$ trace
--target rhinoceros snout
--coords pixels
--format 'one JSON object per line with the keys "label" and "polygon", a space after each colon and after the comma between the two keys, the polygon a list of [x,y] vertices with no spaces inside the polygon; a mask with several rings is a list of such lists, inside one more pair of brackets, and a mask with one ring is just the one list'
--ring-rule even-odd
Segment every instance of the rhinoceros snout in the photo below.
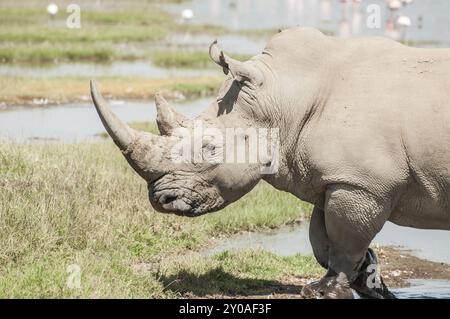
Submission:
{"label": "rhinoceros snout", "polygon": [[195,205],[191,204],[191,201],[187,195],[183,193],[181,189],[171,188],[159,188],[153,184],[149,184],[148,190],[149,190],[148,194],[150,202],[155,210],[162,213],[168,213],[177,215],[184,216],[192,217],[198,215],[196,211]]}
{"label": "rhinoceros snout", "polygon": [[183,179],[173,174],[167,174],[156,180],[148,184],[148,196],[151,204],[156,211],[164,213],[169,213],[182,216],[191,217],[195,217],[218,210],[227,204],[215,187],[204,182],[200,183],[194,176],[189,179]]}

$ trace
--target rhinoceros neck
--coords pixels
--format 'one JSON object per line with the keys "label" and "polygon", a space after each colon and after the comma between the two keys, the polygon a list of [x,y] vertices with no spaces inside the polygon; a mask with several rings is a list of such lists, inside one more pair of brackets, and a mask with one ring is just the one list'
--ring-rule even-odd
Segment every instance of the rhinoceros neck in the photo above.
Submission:
{"label": "rhinoceros neck", "polygon": [[272,174],[263,175],[262,178],[276,188],[288,192],[305,201],[313,203],[318,200],[318,194],[313,193],[310,186],[311,182],[311,170],[309,169],[305,160],[304,147],[302,147],[307,136],[307,129],[319,114],[322,107],[321,100],[304,107],[290,107],[281,108],[285,112],[278,120],[273,122],[273,128],[279,129],[279,139],[280,145],[279,152],[278,169]]}
{"label": "rhinoceros neck", "polygon": [[[279,90],[278,98],[272,99],[275,104],[264,106],[276,110],[275,114],[271,120],[267,122],[268,126],[279,130],[279,139],[280,143],[279,154],[279,163],[278,168],[274,174],[263,175],[262,178],[276,188],[290,193],[303,200],[313,203],[319,199],[319,195],[314,193],[311,184],[311,170],[307,165],[305,150],[303,146],[307,137],[307,133],[309,129],[315,122],[319,118],[322,111],[326,106],[329,96],[329,87],[324,80],[319,84],[315,80],[309,81],[305,79],[300,85],[298,89],[293,89],[291,93],[284,90]],[[262,119],[258,119],[254,122],[260,122]],[[277,92],[275,89],[271,92]],[[260,112],[266,114],[269,112]]]}

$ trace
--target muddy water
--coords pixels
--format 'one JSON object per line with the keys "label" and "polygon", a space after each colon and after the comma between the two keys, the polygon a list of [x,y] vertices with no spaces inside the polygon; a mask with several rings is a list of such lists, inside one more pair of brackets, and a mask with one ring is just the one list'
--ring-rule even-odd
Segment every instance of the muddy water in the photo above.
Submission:
{"label": "muddy water", "polygon": [[[309,222],[305,221],[299,224],[291,226],[285,226],[279,229],[267,232],[263,232],[245,233],[226,240],[209,250],[204,252],[208,255],[212,255],[227,250],[254,249],[261,249],[285,256],[293,255],[298,253],[312,255],[312,250],[308,237]],[[450,249],[447,244],[450,243],[450,231],[425,230],[421,230],[398,226],[388,222],[374,240],[374,243],[382,245],[395,245],[411,251],[411,253],[419,257],[430,260],[439,262],[450,263]],[[442,280],[418,280],[411,280],[411,287],[392,290],[398,298],[450,298],[450,281]]]}
{"label": "muddy water", "polygon": [[[277,1],[265,0],[195,0],[176,5],[166,5],[167,10],[179,16],[184,8],[193,9],[194,17],[190,23],[221,25],[235,30],[252,29],[260,29],[290,27],[298,25],[314,27],[329,31],[341,36],[376,35],[388,35],[395,38],[402,38],[417,41],[429,41],[450,42],[450,21],[448,14],[450,7],[450,0],[427,0],[415,1],[397,11],[389,11],[384,0],[364,0],[360,3],[352,1],[322,0],[281,0]],[[369,29],[366,22],[369,17],[367,13],[367,7],[374,4],[379,5],[381,13],[381,22],[379,27]],[[393,22],[401,15],[409,17],[412,25],[406,30],[405,36],[402,29],[393,27]]]}
{"label": "muddy water", "polygon": [[[43,140],[46,141],[75,142],[99,139],[98,134],[105,131],[99,119],[94,107],[90,101],[85,103],[75,103],[49,107],[16,107],[0,111],[0,139],[4,139],[16,142],[26,142]],[[111,108],[121,119],[127,122],[141,122],[155,120],[156,116],[156,109],[153,101],[110,101]],[[211,102],[211,98],[181,103],[174,103],[174,107],[181,113],[191,118],[195,117]]]}

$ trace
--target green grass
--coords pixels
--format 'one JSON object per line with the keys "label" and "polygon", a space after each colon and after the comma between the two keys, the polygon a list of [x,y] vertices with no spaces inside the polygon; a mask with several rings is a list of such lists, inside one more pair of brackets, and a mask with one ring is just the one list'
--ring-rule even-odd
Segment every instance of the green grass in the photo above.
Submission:
{"label": "green grass", "polygon": [[[197,52],[175,51],[156,51],[158,52],[149,53],[155,65],[162,67],[183,68],[198,68],[215,67],[208,53],[206,52]],[[232,54],[233,58],[243,61],[248,60],[251,56],[246,55]]]}
{"label": "green grass", "polygon": [[75,47],[57,47],[55,48],[50,45],[44,45],[42,46],[28,47],[24,46],[6,47],[0,47],[0,62],[7,63],[17,62],[38,63],[43,63],[63,61],[85,61],[104,62],[112,60],[115,58],[115,51],[110,48],[91,46],[87,48]]}
{"label": "green grass", "polygon": [[16,26],[20,26],[33,24],[38,23],[44,23],[46,18],[47,18],[47,14],[44,5],[41,9],[35,8],[24,8],[2,7],[0,11],[0,26],[4,27],[12,25]]}
{"label": "green grass", "polygon": [[[213,68],[217,67],[212,61],[207,52],[165,51],[141,52],[124,52],[115,50],[112,46],[92,44],[87,46],[80,44],[72,44],[55,46],[49,43],[43,43],[30,46],[21,44],[0,47],[0,62],[5,63],[45,63],[67,61],[79,61],[106,62],[114,60],[129,60],[146,59],[150,58],[156,66],[167,68]],[[232,54],[233,57],[242,61],[248,60],[252,56],[239,54]]]}
{"label": "green grass", "polygon": [[[170,32],[180,32],[218,34],[226,33],[225,28],[202,25],[181,25],[176,23],[172,16],[153,5],[153,1],[143,1],[122,5],[119,11],[113,2],[106,2],[101,5],[107,10],[94,10],[87,2],[81,13],[81,29],[70,29],[66,27],[65,20],[68,15],[64,10],[60,10],[54,20],[50,23],[44,6],[40,7],[20,8],[11,8],[5,7],[0,10],[0,63],[35,63],[61,61],[105,61],[115,59],[138,59],[147,57],[144,48],[150,44],[164,39]],[[196,53],[183,55],[179,58],[173,60],[173,64],[160,62],[169,66],[204,66],[206,53],[199,57]],[[163,60],[157,55],[158,61]]]}
{"label": "green grass", "polygon": [[[150,41],[162,39],[167,34],[169,29],[174,27],[175,23],[170,15],[153,6],[146,6],[138,9],[121,6],[121,10],[106,10],[94,11],[86,5],[81,13],[81,29],[68,29],[65,24],[68,15],[64,10],[59,12],[53,22],[49,23],[47,14],[44,6],[40,8],[5,8],[0,11],[0,42],[15,43],[63,43],[67,44],[82,43],[115,42],[123,43],[137,41]],[[101,4],[107,9],[107,3]]]}
{"label": "green grass", "polygon": [[139,42],[160,40],[167,34],[166,29],[161,26],[151,26],[153,27],[131,25],[121,26],[108,26],[102,25],[94,27],[83,27],[79,29],[69,29],[63,26],[59,27],[38,26],[22,27],[9,26],[0,29],[0,42],[11,43],[24,43],[37,44],[41,43],[64,44],[72,44],[76,43],[87,44],[93,44],[101,42],[108,43],[116,43]]}
{"label": "green grass", "polygon": [[[138,46],[142,43],[151,43],[158,40],[162,40],[176,25],[171,16],[152,5],[145,5],[140,8],[122,6],[122,10],[112,10],[92,11],[87,4],[81,12],[81,29],[70,29],[66,27],[65,20],[68,15],[64,10],[60,10],[52,24],[49,24],[48,17],[44,6],[40,8],[1,8],[0,13],[0,61],[4,63],[14,63],[21,62],[34,63],[59,61],[63,60],[72,61],[105,61],[115,59],[139,58]],[[103,4],[107,9],[107,3]]]}
{"label": "green grass", "polygon": [[[169,267],[180,256],[209,245],[211,236],[221,236],[241,231],[275,227],[287,223],[291,223],[310,211],[310,206],[302,204],[291,195],[277,191],[263,183],[239,201],[220,212],[193,219],[155,213],[148,202],[146,184],[133,171],[111,143],[91,143],[68,145],[28,145],[0,144],[0,285],[0,297],[167,297],[176,295],[183,288],[177,287],[176,291],[166,289],[169,279],[186,274],[198,273],[200,264]],[[236,266],[243,271],[239,276],[256,277],[250,266],[256,257],[243,257],[235,260],[237,264],[228,266],[225,258],[222,263],[230,275],[237,275],[230,270]],[[67,269],[71,264],[80,265],[82,273],[80,289],[69,289],[66,284],[68,274]],[[275,263],[276,268],[288,267],[291,261],[272,256],[264,256],[265,264]],[[160,272],[141,274],[134,269],[141,264],[152,265]],[[205,270],[215,268],[220,261],[205,259]],[[262,279],[274,278],[262,272],[256,276]]]}
{"label": "green grass", "polygon": [[187,81],[179,82],[175,83],[168,88],[172,91],[182,92],[184,94],[188,96],[207,96],[216,93],[219,86],[223,79],[219,78],[211,78],[211,81],[206,83],[202,82],[191,82]]}
{"label": "green grass", "polygon": [[298,294],[302,286],[292,287],[292,278],[303,278],[320,277],[324,272],[311,256],[298,255],[283,257],[269,252],[258,250],[246,250],[235,252],[225,251],[210,258],[201,257],[187,258],[169,264],[165,263],[159,270],[159,275],[165,287],[165,293],[170,295],[186,297],[195,296],[205,297],[236,296],[263,296],[271,293],[294,288]]}
{"label": "green grass", "polygon": [[159,131],[156,122],[134,122],[136,123],[131,123],[130,126],[135,129],[138,130],[149,132],[155,134],[159,134]]}

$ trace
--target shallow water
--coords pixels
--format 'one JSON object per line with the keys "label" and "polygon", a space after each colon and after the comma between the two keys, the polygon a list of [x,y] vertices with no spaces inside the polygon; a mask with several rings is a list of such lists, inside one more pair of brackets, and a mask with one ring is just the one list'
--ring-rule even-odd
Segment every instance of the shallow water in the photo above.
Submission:
{"label": "shallow water", "polygon": [[227,250],[254,249],[262,249],[284,256],[294,255],[298,253],[305,254],[312,254],[312,249],[309,240],[308,230],[309,224],[308,222],[302,222],[302,223],[288,226],[284,226],[278,229],[265,232],[248,232],[223,240],[216,246],[204,252],[208,255],[212,255]]}
{"label": "shallow water", "polygon": [[[186,77],[207,76],[216,76],[222,74],[221,70],[215,66],[212,61],[209,68],[171,68],[159,67],[155,65],[150,61],[117,61],[109,63],[68,62],[41,64],[4,64],[0,63],[0,76],[10,76],[40,78],[55,77],[75,77],[79,76],[88,77],[115,77],[122,76],[152,78]],[[169,35],[163,43],[153,45],[153,47],[162,48],[178,51],[198,51],[207,53],[209,46],[216,37],[209,35],[195,35],[188,33],[174,33]],[[249,38],[244,36],[234,35],[225,35],[220,37],[220,44],[223,49],[238,54],[255,55],[262,51],[266,43],[265,38]]]}
{"label": "shallow water", "polygon": [[[183,9],[189,8],[193,10],[194,17],[190,23],[221,25],[235,30],[252,29],[262,29],[290,27],[298,25],[303,26],[309,26],[333,32],[337,35],[343,36],[362,35],[386,35],[403,38],[403,30],[392,28],[392,18],[395,19],[400,15],[408,16],[411,20],[412,25],[408,29],[404,38],[408,40],[450,42],[450,19],[448,15],[450,8],[450,0],[417,0],[396,12],[391,12],[387,9],[385,0],[363,0],[361,4],[351,1],[323,0],[281,0],[275,1],[267,0],[194,0],[176,5],[164,5],[168,10],[176,15],[180,15]],[[367,6],[373,4],[379,5],[381,12],[381,24],[379,28],[368,28],[366,22],[369,17],[367,13]]]}
{"label": "shallow water", "polygon": [[[212,254],[231,249],[243,249],[250,248],[267,250],[285,256],[293,255],[298,253],[305,254],[312,254],[312,249],[310,244],[308,231],[309,227],[309,221],[304,221],[299,224],[288,226],[284,226],[279,229],[266,232],[248,232],[230,238],[223,241],[216,246],[206,252],[206,254]],[[416,256],[432,261],[450,263],[450,248],[447,246],[450,241],[450,231],[430,230],[422,230],[406,227],[398,226],[389,222],[385,224],[382,230],[375,238],[373,242],[377,244],[399,246],[412,252]]]}
{"label": "shallow water", "polygon": [[62,63],[38,65],[10,64],[0,64],[0,76],[14,76],[38,78],[49,77],[74,77],[78,76],[91,77],[112,77],[121,76],[155,78],[185,77],[206,76],[216,75],[221,74],[219,68],[203,69],[164,68],[158,67],[147,61],[119,61],[106,64],[84,63]]}
{"label": "shallow water", "polygon": [[411,286],[403,288],[392,289],[392,291],[398,299],[450,299],[450,281],[444,280],[431,280],[415,279],[409,281]]}
{"label": "shallow water", "polygon": [[[76,142],[99,139],[98,134],[105,131],[99,119],[92,102],[85,103],[73,103],[49,107],[16,107],[0,111],[0,139],[4,139],[16,142],[28,142],[37,140],[67,142]],[[156,119],[156,108],[153,101],[110,101],[111,108],[120,118],[126,122],[144,122]],[[174,108],[191,119],[207,107],[211,101],[211,98],[202,99],[181,103],[173,103]]]}
{"label": "shallow water", "polygon": [[[205,255],[212,255],[227,250],[256,249],[263,249],[284,256],[293,255],[299,253],[308,255],[312,255],[312,249],[309,240],[308,232],[309,226],[309,221],[305,221],[299,224],[291,226],[285,226],[279,229],[266,232],[247,232],[223,241],[211,249],[205,251]],[[398,226],[388,222],[374,240],[374,243],[382,245],[391,245],[400,246],[405,249],[410,250],[412,254],[422,258],[438,262],[450,263],[450,248],[447,246],[450,241],[450,231],[425,230],[421,230]],[[393,293],[399,298],[450,298],[450,281],[444,280],[426,280],[419,279],[411,281],[411,286],[399,289],[393,289]]]}

